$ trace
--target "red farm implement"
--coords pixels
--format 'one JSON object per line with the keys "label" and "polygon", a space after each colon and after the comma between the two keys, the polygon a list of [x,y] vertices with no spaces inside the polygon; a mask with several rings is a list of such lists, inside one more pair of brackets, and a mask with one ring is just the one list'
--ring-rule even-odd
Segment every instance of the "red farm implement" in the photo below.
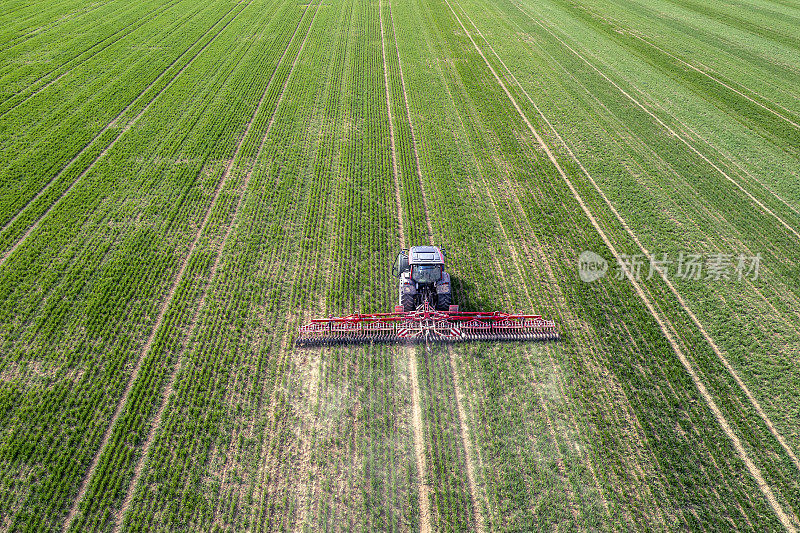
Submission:
{"label": "red farm implement", "polygon": [[461,312],[455,304],[446,311],[440,311],[433,308],[426,301],[415,310],[408,312],[403,311],[401,306],[397,306],[394,313],[356,314],[343,317],[332,317],[313,320],[299,329],[298,346],[317,346],[347,344],[452,342],[475,341],[536,341],[559,340],[554,321],[545,320],[539,315],[510,314],[499,312]]}

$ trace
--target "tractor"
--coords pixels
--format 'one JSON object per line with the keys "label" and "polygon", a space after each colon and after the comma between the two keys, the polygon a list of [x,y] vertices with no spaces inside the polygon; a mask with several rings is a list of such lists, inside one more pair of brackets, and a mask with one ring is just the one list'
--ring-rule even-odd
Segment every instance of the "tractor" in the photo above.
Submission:
{"label": "tractor", "polygon": [[449,309],[452,301],[450,275],[444,270],[446,253],[440,248],[432,246],[415,246],[407,250],[403,250],[399,253],[392,269],[392,274],[399,279],[399,304],[406,313],[414,310],[425,302],[432,308],[445,311]]}

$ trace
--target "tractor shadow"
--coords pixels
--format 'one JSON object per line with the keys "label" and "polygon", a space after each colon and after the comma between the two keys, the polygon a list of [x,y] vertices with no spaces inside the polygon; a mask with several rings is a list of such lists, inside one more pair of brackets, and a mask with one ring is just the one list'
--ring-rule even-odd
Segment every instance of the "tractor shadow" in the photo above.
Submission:
{"label": "tractor shadow", "polygon": [[468,280],[457,277],[451,273],[451,286],[453,290],[453,303],[459,304],[459,311],[482,311],[486,312],[499,311],[503,311],[503,304],[499,299],[485,298],[479,296],[476,284]]}

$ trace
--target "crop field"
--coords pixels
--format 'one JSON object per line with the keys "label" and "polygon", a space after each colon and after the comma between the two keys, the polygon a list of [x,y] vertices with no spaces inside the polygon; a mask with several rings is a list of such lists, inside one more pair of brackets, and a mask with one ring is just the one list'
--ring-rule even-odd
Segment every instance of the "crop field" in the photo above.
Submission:
{"label": "crop field", "polygon": [[[0,531],[799,531],[800,523],[800,4],[795,0],[374,0],[6,0],[0,21]],[[427,244],[444,247],[460,309],[535,313],[556,321],[560,342],[295,347],[298,327],[314,317],[392,311],[398,289],[389,267],[401,248]]]}

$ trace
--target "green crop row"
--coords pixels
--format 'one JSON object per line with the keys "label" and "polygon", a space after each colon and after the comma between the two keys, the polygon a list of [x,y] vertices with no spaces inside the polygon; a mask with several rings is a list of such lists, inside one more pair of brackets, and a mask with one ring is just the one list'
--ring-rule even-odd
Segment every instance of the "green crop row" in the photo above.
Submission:
{"label": "green crop row", "polygon": [[[9,412],[5,427],[15,429],[3,442],[8,464],[6,483],[15,483],[15,489],[6,492],[9,508],[18,507],[26,511],[15,518],[21,525],[29,520],[46,521],[59,520],[65,502],[75,498],[75,490],[99,444],[115,406],[125,387],[133,363],[156,316],[166,288],[197,229],[222,171],[221,162],[241,132],[245,108],[255,106],[258,89],[239,61],[249,46],[232,31],[217,43],[216,53],[198,57],[196,74],[203,77],[178,82],[153,111],[153,117],[175,122],[172,137],[158,120],[142,123],[147,126],[110,154],[109,161],[67,200],[41,228],[45,235],[57,231],[58,239],[37,239],[31,249],[23,247],[13,264],[22,267],[6,271],[5,289],[6,314],[19,301],[29,310],[28,328],[22,337],[5,335],[6,367],[29,361],[53,370],[64,368],[55,378],[68,387],[69,395],[58,402],[66,409],[72,401],[83,417],[53,432],[57,412],[51,412],[52,402],[30,403],[51,386],[46,383],[19,381],[16,411]],[[62,456],[61,471],[47,467],[48,478],[36,472],[48,464],[41,455],[43,451],[53,461]],[[258,32],[259,22],[245,19],[239,31]],[[24,293],[42,286],[46,292],[38,299],[26,299]],[[123,172],[138,160],[153,162],[150,168],[139,164],[135,175]],[[248,61],[258,63],[271,56],[252,52]],[[91,222],[80,225],[70,221],[71,216],[83,218],[92,214]],[[62,243],[71,243],[60,256],[42,253],[59,249]],[[18,485],[20,479],[38,479],[38,483]],[[130,204],[137,195],[150,204]],[[59,487],[59,498],[43,496]],[[195,101],[187,100],[189,87],[193,87]],[[163,190],[160,198],[152,188],[157,183]],[[208,268],[201,257],[195,266]],[[141,378],[147,377],[147,366],[143,366]],[[225,59],[225,68],[219,68],[220,59]],[[52,435],[48,442],[38,435]],[[31,283],[18,283],[14,280],[27,279]]]}
{"label": "green crop row", "polygon": [[[147,102],[147,93],[153,96],[183,66],[188,63],[199,49],[215,37],[221,27],[241,10],[241,6],[206,6],[198,5],[173,21],[168,12],[151,21],[137,31],[136,37],[147,43],[156,40],[173,54],[163,54],[160,48],[143,54],[131,46],[125,39],[109,47],[94,60],[87,62],[46,91],[11,110],[3,117],[2,164],[3,170],[0,179],[3,201],[0,211],[4,226],[31,202],[35,195],[54,180],[58,181],[50,190],[61,192],[86,168],[111,141],[111,136],[121,130]],[[4,231],[4,239],[13,243],[32,222],[26,215]],[[135,80],[131,83],[119,84],[119,79]],[[191,33],[176,31],[184,25]],[[109,68],[109,57],[115,60],[113,68]]]}

